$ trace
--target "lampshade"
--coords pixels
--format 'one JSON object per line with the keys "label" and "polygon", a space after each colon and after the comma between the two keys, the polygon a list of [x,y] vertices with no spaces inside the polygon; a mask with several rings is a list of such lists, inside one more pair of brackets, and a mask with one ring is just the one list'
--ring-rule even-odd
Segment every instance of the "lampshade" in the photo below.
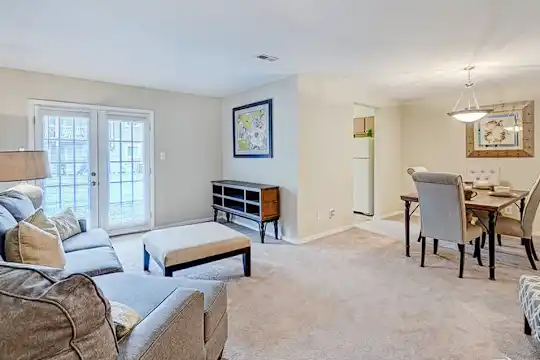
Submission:
{"label": "lampshade", "polygon": [[457,120],[465,123],[472,122],[479,120],[485,117],[488,113],[492,112],[492,110],[490,109],[463,109],[465,110],[449,112],[448,115],[451,116]]}
{"label": "lampshade", "polygon": [[17,181],[41,179],[50,177],[50,171],[47,152],[45,151],[10,151],[8,152],[0,152],[0,182]]}

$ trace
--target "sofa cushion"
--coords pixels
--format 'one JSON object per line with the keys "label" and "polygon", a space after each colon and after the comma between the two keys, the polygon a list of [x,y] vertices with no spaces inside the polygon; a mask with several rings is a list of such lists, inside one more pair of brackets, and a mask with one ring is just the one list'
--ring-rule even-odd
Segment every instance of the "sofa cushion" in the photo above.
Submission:
{"label": "sofa cushion", "polygon": [[11,190],[5,191],[7,192],[0,193],[0,205],[7,209],[13,216],[17,221],[21,221],[25,219],[34,213],[36,209],[35,209],[31,200],[25,195],[19,192]]}
{"label": "sofa cushion", "polygon": [[72,237],[62,242],[64,249],[65,253],[76,251],[95,248],[100,247],[108,247],[112,246],[108,235],[103,229],[97,228],[91,230],[87,232],[83,232]]}
{"label": "sofa cushion", "polygon": [[82,273],[90,276],[94,276],[117,272],[122,272],[123,270],[122,266],[113,248],[108,246],[106,247],[100,247],[70,252],[65,254],[66,256],[66,263],[65,270],[74,273]]}
{"label": "sofa cushion", "polygon": [[9,211],[4,207],[0,205],[0,258],[5,260],[4,244],[5,240],[5,236],[8,230],[16,226],[17,225],[17,221]]}
{"label": "sofa cushion", "polygon": [[133,274],[123,273],[121,274],[112,274],[95,277],[94,280],[104,293],[107,298],[127,305],[131,307],[143,317],[147,316],[154,308],[177,288],[187,288],[200,291],[204,296],[204,336],[206,342],[211,337],[214,331],[226,316],[227,304],[226,286],[223,282],[207,280],[195,280],[180,278],[159,277],[140,274]]}
{"label": "sofa cushion", "polygon": [[[79,274],[68,275],[52,269],[36,268],[8,263],[1,263],[0,268],[0,310],[0,354],[9,354],[9,358],[22,360],[41,359],[59,360],[70,359],[94,359],[117,360],[118,352],[111,316],[109,303],[100,290],[89,277]],[[6,326],[11,323],[17,326]]]}

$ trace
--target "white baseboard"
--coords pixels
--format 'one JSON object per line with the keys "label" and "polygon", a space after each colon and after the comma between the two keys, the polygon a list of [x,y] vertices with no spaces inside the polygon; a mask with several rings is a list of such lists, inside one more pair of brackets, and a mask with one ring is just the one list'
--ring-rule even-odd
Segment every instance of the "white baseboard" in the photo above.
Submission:
{"label": "white baseboard", "polygon": [[374,216],[374,219],[381,220],[379,219],[384,219],[398,215],[402,215],[403,213],[403,211],[394,211],[394,212],[386,214],[385,214],[378,216],[379,215]]}
{"label": "white baseboard", "polygon": [[206,222],[213,221],[213,217],[207,217],[209,218],[205,218],[190,220],[181,222],[173,223],[165,225],[155,226],[154,229],[163,229],[167,228],[194,224]]}
{"label": "white baseboard", "polygon": [[322,238],[336,234],[343,232],[355,227],[355,225],[349,225],[330,230],[322,233],[316,234],[306,237],[299,239],[292,243],[299,244],[303,244]]}

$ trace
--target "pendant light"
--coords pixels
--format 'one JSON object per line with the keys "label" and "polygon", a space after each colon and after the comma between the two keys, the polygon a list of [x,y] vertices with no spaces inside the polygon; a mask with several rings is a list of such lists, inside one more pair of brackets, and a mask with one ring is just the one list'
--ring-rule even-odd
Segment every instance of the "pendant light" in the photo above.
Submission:
{"label": "pendant light", "polygon": [[[452,111],[446,114],[452,117],[459,121],[467,123],[476,121],[481,119],[494,110],[491,109],[480,108],[474,91],[474,83],[471,79],[471,71],[476,67],[472,66],[467,66],[464,70],[468,72],[468,82],[465,84],[465,88],[462,90],[461,94]],[[456,110],[461,102],[464,92],[468,92],[468,108],[461,110]],[[473,100],[473,103],[470,101]],[[474,103],[474,107],[472,106]]]}

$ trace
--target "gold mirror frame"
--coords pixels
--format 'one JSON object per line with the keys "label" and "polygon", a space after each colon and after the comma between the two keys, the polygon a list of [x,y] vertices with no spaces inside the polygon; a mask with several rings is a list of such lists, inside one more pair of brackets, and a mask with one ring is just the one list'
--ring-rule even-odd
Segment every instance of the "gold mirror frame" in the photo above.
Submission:
{"label": "gold mirror frame", "polygon": [[514,150],[491,149],[481,150],[475,150],[475,137],[474,135],[475,123],[468,123],[466,126],[466,154],[467,158],[499,158],[534,157],[534,101],[527,101],[508,103],[496,104],[485,107],[488,108],[494,109],[493,113],[501,112],[505,112],[518,109],[522,111],[522,124],[523,138],[522,149]]}

